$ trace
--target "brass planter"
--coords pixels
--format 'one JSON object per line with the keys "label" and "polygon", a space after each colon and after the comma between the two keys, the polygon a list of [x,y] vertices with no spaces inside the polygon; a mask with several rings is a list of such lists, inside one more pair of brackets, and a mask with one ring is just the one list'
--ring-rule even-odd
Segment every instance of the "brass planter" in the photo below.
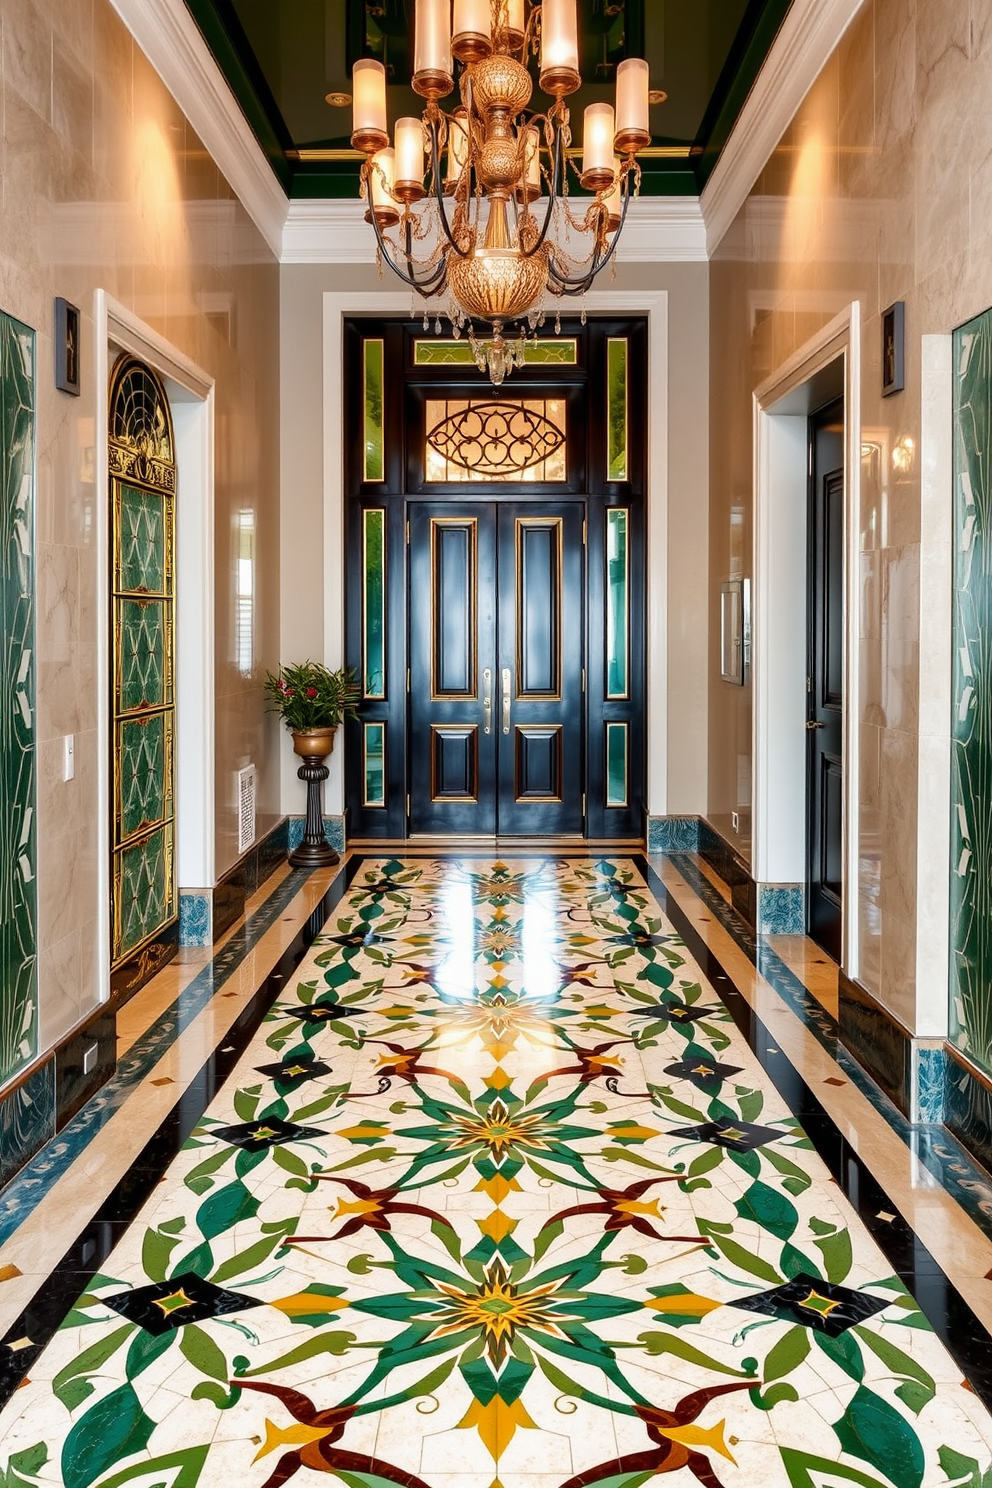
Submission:
{"label": "brass planter", "polygon": [[336,726],[317,728],[292,732],[294,752],[302,758],[322,759],[332,752],[336,731]]}

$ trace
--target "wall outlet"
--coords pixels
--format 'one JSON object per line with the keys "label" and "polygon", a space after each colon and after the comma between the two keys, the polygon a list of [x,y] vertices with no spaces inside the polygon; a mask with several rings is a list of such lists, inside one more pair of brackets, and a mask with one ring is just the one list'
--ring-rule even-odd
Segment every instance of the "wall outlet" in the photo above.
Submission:
{"label": "wall outlet", "polygon": [[731,818],[732,828],[735,833],[739,832],[739,813],[735,811],[731,813]]}
{"label": "wall outlet", "polygon": [[99,1050],[99,1045],[94,1042],[85,1049],[83,1055],[83,1075],[89,1075],[97,1066]]}
{"label": "wall outlet", "polygon": [[63,779],[65,783],[74,778],[74,735],[64,736]]}

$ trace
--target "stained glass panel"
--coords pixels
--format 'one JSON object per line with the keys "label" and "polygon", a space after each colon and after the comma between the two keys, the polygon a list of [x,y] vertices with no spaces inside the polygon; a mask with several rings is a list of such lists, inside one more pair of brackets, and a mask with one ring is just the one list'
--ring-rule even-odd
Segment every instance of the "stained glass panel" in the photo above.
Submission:
{"label": "stained glass panel", "polygon": [[622,699],[628,696],[629,638],[629,578],[627,544],[628,512],[625,508],[607,510],[606,557],[607,576],[606,593],[606,694],[609,699]]}
{"label": "stained glass panel", "polygon": [[607,480],[612,481],[623,481],[628,479],[628,339],[624,338],[608,338],[607,347]]}
{"label": "stained glass panel", "polygon": [[363,512],[363,690],[365,698],[380,699],[385,697],[385,551],[384,547],[385,513],[384,509],[370,509]]}
{"label": "stained glass panel", "polygon": [[[468,366],[475,365],[475,355],[469,342],[465,339],[456,340],[437,339],[433,340],[416,340],[414,347],[414,365],[419,366],[446,365]],[[527,365],[578,365],[578,344],[575,338],[549,338],[528,341],[525,346],[524,360]],[[478,343],[486,349],[492,344],[489,340]]]}
{"label": "stained glass panel", "polygon": [[368,807],[382,807],[386,806],[385,783],[385,741],[386,725],[382,723],[366,723],[363,727],[364,767],[364,805]]}
{"label": "stained glass panel", "polygon": [[435,399],[426,401],[426,479],[430,482],[563,482],[567,477],[566,440],[566,405],[563,399],[503,400]]}
{"label": "stained glass panel", "polygon": [[385,478],[384,423],[384,343],[382,339],[367,339],[364,343],[364,478],[366,482],[381,481]]}
{"label": "stained glass panel", "polygon": [[608,808],[625,808],[628,803],[628,743],[629,725],[625,722],[611,722],[606,724],[606,804]]}

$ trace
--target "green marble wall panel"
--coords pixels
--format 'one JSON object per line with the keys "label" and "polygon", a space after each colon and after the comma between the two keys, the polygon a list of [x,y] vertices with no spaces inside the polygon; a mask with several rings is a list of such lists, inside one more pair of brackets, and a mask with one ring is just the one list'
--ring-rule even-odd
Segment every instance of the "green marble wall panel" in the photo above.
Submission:
{"label": "green marble wall panel", "polygon": [[35,463],[34,332],[0,312],[0,623],[3,643],[0,647],[0,1084],[18,1072],[37,1054],[38,1034],[37,922],[35,797],[36,793],[35,711],[36,703],[35,626],[36,580],[34,467]]}
{"label": "green marble wall panel", "polygon": [[992,310],[961,327],[954,335],[954,491],[952,696],[951,905],[951,1031],[955,1044],[986,1069],[992,1070],[992,748]]}

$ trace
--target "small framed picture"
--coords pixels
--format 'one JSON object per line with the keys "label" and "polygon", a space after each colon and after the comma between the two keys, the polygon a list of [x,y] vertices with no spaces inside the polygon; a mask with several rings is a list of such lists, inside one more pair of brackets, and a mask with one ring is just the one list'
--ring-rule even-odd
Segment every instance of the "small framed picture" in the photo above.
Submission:
{"label": "small framed picture", "polygon": [[80,313],[78,308],[63,298],[59,297],[55,301],[55,384],[58,389],[75,396],[80,394],[80,347],[79,343],[80,329]]}
{"label": "small framed picture", "polygon": [[903,390],[905,385],[905,301],[896,301],[884,311],[882,317],[882,395],[887,396]]}

